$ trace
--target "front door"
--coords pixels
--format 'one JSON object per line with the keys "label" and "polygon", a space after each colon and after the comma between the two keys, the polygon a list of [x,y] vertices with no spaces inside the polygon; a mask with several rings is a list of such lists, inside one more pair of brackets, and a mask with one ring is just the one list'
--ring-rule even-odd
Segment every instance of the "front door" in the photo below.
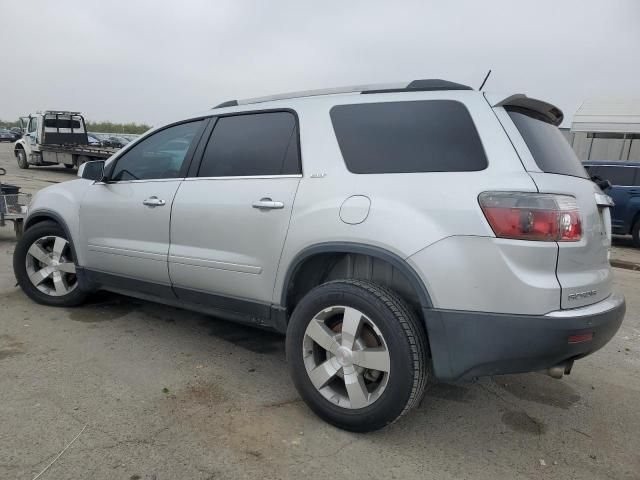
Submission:
{"label": "front door", "polygon": [[84,266],[108,286],[132,290],[139,290],[154,294],[172,294],[167,267],[171,206],[176,192],[185,173],[195,145],[204,125],[204,120],[197,120],[167,127],[143,139],[121,154],[107,167],[105,181],[97,182],[90,186],[82,201],[80,210],[81,244],[84,249]]}
{"label": "front door", "polygon": [[279,111],[219,117],[203,153],[199,168],[192,177],[184,180],[176,196],[172,212],[169,270],[176,294],[185,300],[240,313],[263,316],[271,302],[276,274],[291,215],[293,203],[301,175],[296,117],[290,112]]}
{"label": "front door", "polygon": [[39,131],[38,128],[38,122],[40,117],[36,116],[34,117],[30,117],[27,125],[26,132],[24,136],[26,141],[26,152],[28,159],[32,155],[35,148],[38,142]]}
{"label": "front door", "polygon": [[632,224],[637,213],[640,194],[639,180],[636,167],[626,165],[621,163],[619,166],[609,165],[600,165],[589,168],[590,174],[597,176],[610,182],[612,187],[605,191],[613,200],[615,204],[611,212],[613,233],[620,234],[627,234],[631,232]]}

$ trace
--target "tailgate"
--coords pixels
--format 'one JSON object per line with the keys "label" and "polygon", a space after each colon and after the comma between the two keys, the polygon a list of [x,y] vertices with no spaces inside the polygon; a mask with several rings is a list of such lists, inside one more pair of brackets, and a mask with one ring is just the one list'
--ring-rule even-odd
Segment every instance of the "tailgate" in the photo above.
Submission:
{"label": "tailgate", "polygon": [[557,126],[562,120],[562,112],[553,105],[516,94],[493,106],[497,114],[519,155],[524,166],[534,181],[540,193],[560,194],[575,197],[580,215],[582,235],[579,241],[559,241],[556,274],[561,287],[561,309],[569,309],[596,303],[608,297],[611,293],[612,276],[608,258],[611,241],[611,221],[607,196],[594,184]]}

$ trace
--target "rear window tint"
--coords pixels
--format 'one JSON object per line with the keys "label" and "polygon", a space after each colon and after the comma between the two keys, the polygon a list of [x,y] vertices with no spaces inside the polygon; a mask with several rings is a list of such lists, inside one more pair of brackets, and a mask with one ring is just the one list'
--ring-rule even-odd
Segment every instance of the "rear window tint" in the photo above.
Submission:
{"label": "rear window tint", "polygon": [[429,100],[425,101],[413,101],[341,105],[333,107],[330,113],[336,135],[346,166],[350,172],[360,174],[430,172],[478,171],[487,168],[487,159],[475,126],[466,107],[461,102],[446,100]]}
{"label": "rear window tint", "polygon": [[587,173],[568,142],[560,130],[556,126],[545,121],[534,112],[519,108],[507,107],[506,110],[523,138],[537,165],[543,172],[548,173],[588,178]]}
{"label": "rear window tint", "polygon": [[76,119],[62,118],[51,118],[47,117],[44,121],[44,126],[47,128],[56,128],[65,129],[63,128],[69,129],[73,128],[74,129],[80,129],[81,125],[80,121]]}

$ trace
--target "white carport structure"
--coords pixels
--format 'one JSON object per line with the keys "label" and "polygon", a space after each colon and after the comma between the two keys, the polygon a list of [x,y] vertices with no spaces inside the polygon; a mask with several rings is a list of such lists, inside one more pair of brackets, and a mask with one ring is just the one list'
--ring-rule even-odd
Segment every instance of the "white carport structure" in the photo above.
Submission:
{"label": "white carport structure", "polygon": [[585,101],[578,109],[573,118],[571,129],[573,136],[572,145],[575,152],[581,160],[612,160],[625,162],[630,161],[640,161],[640,98],[638,99],[602,99]]}

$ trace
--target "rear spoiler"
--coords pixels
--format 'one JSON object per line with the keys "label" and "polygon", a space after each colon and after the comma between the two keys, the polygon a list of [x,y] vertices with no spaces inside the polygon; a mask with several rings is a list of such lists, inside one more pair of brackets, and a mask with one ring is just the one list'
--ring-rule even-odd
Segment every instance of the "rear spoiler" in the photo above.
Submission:
{"label": "rear spoiler", "polygon": [[515,107],[533,111],[544,117],[545,120],[554,125],[558,126],[562,123],[564,116],[563,112],[555,106],[549,103],[536,99],[530,98],[523,94],[515,94],[495,102],[485,94],[485,96],[492,107]]}

